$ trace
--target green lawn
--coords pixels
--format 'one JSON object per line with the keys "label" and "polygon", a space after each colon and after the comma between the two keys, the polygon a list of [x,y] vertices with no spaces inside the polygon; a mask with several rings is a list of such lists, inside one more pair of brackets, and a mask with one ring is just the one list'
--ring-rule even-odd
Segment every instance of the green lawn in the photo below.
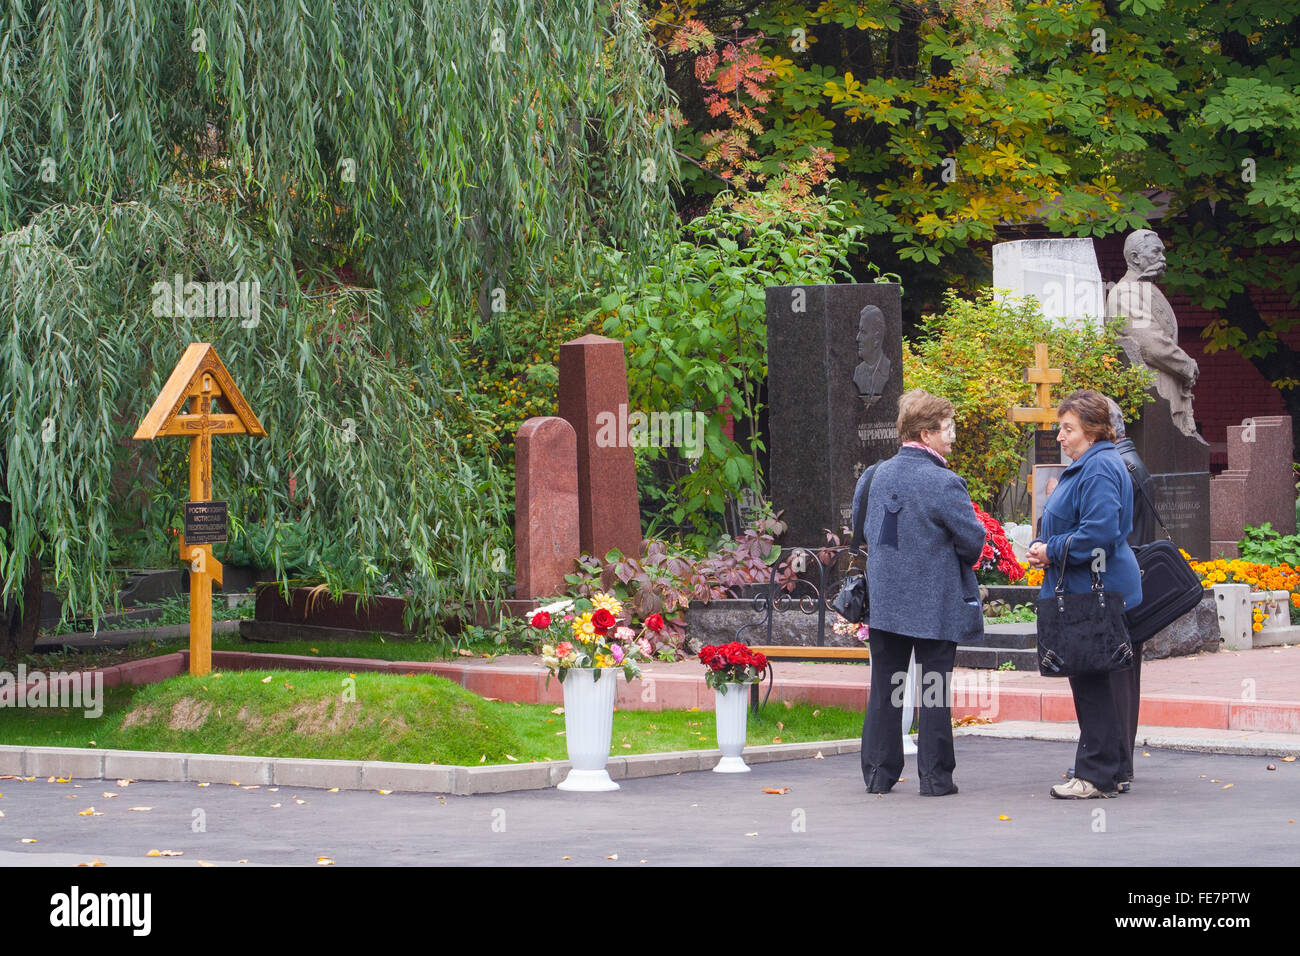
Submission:
{"label": "green lawn", "polygon": [[[469,765],[565,759],[564,718],[554,705],[532,705],[487,701],[449,681],[432,675],[411,676],[292,671],[215,672],[202,678],[184,676],[136,688],[106,689],[102,717],[86,718],[80,710],[0,708],[0,743],[312,758],[357,759]],[[715,726],[712,712],[680,711],[620,711],[613,716],[612,755],[716,747]],[[759,717],[749,716],[749,744],[802,742],[859,736],[862,713],[771,701]]]}

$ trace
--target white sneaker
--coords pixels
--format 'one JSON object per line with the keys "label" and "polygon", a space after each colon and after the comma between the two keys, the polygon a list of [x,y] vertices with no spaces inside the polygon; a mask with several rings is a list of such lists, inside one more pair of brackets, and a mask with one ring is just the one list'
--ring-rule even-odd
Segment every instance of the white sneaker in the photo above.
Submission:
{"label": "white sneaker", "polygon": [[1051,796],[1063,799],[1111,798],[1115,795],[1101,790],[1088,781],[1075,777],[1065,783],[1056,785],[1051,788]]}

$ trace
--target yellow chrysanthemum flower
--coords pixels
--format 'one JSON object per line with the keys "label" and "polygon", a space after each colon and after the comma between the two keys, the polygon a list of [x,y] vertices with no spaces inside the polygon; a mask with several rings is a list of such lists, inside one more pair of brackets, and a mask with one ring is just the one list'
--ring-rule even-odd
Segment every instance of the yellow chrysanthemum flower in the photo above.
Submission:
{"label": "yellow chrysanthemum flower", "polygon": [[616,616],[622,613],[623,607],[620,601],[614,596],[604,592],[598,592],[592,596],[591,601],[595,609],[606,609]]}

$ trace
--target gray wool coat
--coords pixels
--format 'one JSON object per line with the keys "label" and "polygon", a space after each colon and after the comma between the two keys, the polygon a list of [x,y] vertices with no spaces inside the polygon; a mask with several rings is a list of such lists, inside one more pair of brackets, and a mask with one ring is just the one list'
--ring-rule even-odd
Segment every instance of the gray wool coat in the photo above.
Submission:
{"label": "gray wool coat", "polygon": [[[965,642],[983,638],[983,619],[977,582],[972,568],[982,551],[987,535],[973,509],[965,481],[927,451],[904,447],[892,458],[875,464],[862,475],[855,490],[853,515],[862,517],[862,533],[868,552],[869,626],[910,637]],[[874,472],[864,516],[861,499],[868,475]]]}

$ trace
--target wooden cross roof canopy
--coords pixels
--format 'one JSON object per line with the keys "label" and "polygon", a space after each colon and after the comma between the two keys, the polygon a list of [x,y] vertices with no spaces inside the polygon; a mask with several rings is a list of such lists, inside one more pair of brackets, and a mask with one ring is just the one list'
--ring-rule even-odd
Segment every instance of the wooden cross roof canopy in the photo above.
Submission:
{"label": "wooden cross roof canopy", "polygon": [[[192,343],[187,348],[133,437],[137,440],[153,439],[160,436],[180,436],[197,437],[203,434],[246,434],[265,438],[266,432],[235,384],[226,368],[210,343]],[[187,401],[195,399],[194,408],[198,410],[200,398],[213,399],[212,411],[207,415],[181,412]]]}

